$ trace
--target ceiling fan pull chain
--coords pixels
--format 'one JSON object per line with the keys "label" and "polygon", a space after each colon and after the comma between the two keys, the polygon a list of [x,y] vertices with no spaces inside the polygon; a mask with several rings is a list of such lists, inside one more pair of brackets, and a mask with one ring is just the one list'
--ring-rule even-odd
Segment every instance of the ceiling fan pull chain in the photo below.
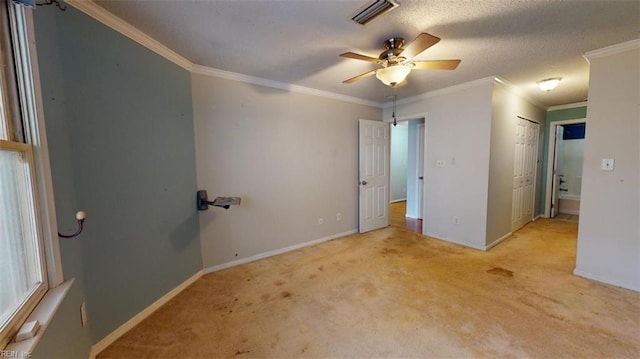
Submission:
{"label": "ceiling fan pull chain", "polygon": [[396,106],[397,94],[394,94],[393,110],[392,114],[393,120],[393,126],[396,127],[397,125],[397,121],[395,113],[396,113]]}

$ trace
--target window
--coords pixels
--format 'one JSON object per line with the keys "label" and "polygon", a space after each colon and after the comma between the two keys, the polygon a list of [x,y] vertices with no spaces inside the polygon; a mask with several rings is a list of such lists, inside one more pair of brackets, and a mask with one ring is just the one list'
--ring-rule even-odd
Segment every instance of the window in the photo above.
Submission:
{"label": "window", "polygon": [[0,323],[3,333],[3,345],[7,344],[11,332],[23,322],[25,315],[20,315],[22,308],[28,313],[42,297],[48,287],[44,270],[43,253],[36,218],[33,180],[33,164],[31,147],[26,144],[0,140],[0,283]]}
{"label": "window", "polygon": [[27,23],[24,9],[15,5],[11,1],[1,0],[0,5],[0,281],[0,349],[5,348],[22,324],[44,296],[51,285],[58,285],[61,279],[59,268],[59,254],[57,250],[57,238],[51,235],[51,229],[42,224],[48,224],[46,192],[48,192],[43,184],[48,167],[43,167],[42,154],[47,154],[40,137],[42,124],[38,123],[33,82],[29,44],[27,37]]}

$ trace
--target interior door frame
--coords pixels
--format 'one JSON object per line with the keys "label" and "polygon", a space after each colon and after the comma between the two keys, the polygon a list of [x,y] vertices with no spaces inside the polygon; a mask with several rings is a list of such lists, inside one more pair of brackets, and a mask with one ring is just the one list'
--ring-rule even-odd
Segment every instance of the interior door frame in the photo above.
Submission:
{"label": "interior door frame", "polygon": [[[553,183],[553,179],[554,163],[553,159],[555,156],[555,148],[557,128],[558,125],[564,125],[584,123],[587,127],[587,118],[579,118],[577,119],[573,119],[550,122],[549,131],[549,138],[547,150],[547,168],[546,177],[545,200],[544,217],[550,218],[551,212],[551,207]],[[585,144],[586,142],[586,136],[585,138]]]}
{"label": "interior door frame", "polygon": [[[423,128],[424,132],[423,137],[423,144],[424,148],[423,159],[423,176],[425,176],[428,167],[427,164],[427,157],[428,149],[427,151],[428,115],[427,111],[422,113],[417,113],[409,115],[404,115],[396,118],[397,123],[398,122],[416,120],[424,119]],[[426,212],[426,186],[422,185],[422,190],[420,194],[422,199],[421,201],[421,205],[418,211],[420,216],[424,217]],[[425,222],[423,217],[422,234],[426,235],[427,231],[426,220]],[[389,121],[387,122],[393,123]]]}
{"label": "interior door frame", "polygon": [[555,126],[553,153],[553,169],[552,174],[550,211],[549,218],[555,218],[559,213],[559,183],[560,179],[559,178],[558,169],[560,161],[560,157],[558,154],[560,147],[561,141],[559,137],[564,135],[564,128],[561,124],[560,126]]}
{"label": "interior door frame", "polygon": [[[418,178],[416,181],[416,193],[417,195],[416,202],[418,205],[417,219],[423,219],[424,215],[424,176],[425,162],[424,164],[425,153],[426,119],[425,122],[417,125],[416,142],[417,146],[416,151],[416,173],[418,176],[422,176],[423,179]],[[422,174],[420,173],[420,169],[422,169]],[[422,153],[419,152],[422,148]]]}

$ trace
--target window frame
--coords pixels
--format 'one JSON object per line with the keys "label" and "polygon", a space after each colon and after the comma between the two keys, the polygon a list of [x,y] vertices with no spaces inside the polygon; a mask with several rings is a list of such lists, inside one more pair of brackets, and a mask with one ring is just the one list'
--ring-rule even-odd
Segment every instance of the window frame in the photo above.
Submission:
{"label": "window frame", "polygon": [[[13,140],[10,132],[8,141],[3,141],[0,145],[3,150],[12,148],[27,154],[31,174],[37,231],[39,238],[41,264],[43,268],[42,279],[43,284],[31,294],[0,335],[0,349],[12,344],[12,340],[15,334],[32,313],[39,312],[38,307],[43,305],[45,295],[63,283],[63,276],[50,165],[46,135],[43,106],[38,69],[38,59],[36,50],[32,10],[16,4],[11,0],[1,0],[0,4],[3,18],[8,17],[9,21],[1,26],[10,33],[11,39],[16,88],[7,91],[17,91],[20,109],[5,109],[4,112],[13,111],[20,113],[22,125],[23,142]],[[5,97],[2,106],[12,106]],[[2,90],[6,93],[9,85],[4,84]],[[40,326],[47,325],[40,319]],[[7,127],[15,126],[15,123],[9,123]],[[35,347],[36,340],[31,344]]]}
{"label": "window frame", "polygon": [[15,152],[23,154],[28,167],[31,191],[34,208],[32,209],[36,217],[35,225],[36,223],[35,233],[37,237],[37,253],[40,270],[42,277],[41,282],[28,293],[27,296],[9,319],[4,327],[0,328],[0,347],[6,346],[28,317],[46,293],[49,287],[44,256],[44,241],[41,234],[41,230],[38,219],[38,210],[34,164],[34,159],[32,146],[28,144],[19,142],[0,140],[0,151]]}

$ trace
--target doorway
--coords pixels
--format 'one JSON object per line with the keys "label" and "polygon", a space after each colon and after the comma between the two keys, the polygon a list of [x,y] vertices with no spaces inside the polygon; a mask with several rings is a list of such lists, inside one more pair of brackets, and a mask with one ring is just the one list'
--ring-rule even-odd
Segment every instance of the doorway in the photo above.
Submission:
{"label": "doorway", "polygon": [[422,234],[423,203],[424,161],[424,145],[425,123],[424,118],[400,120],[395,127],[391,124],[391,174],[390,197],[390,225],[407,229]]}
{"label": "doorway", "polygon": [[550,123],[550,131],[551,137],[549,143],[548,154],[547,183],[545,203],[546,202],[545,215],[551,218],[560,217],[564,219],[577,220],[579,215],[583,165],[586,124],[585,119],[577,119]]}

